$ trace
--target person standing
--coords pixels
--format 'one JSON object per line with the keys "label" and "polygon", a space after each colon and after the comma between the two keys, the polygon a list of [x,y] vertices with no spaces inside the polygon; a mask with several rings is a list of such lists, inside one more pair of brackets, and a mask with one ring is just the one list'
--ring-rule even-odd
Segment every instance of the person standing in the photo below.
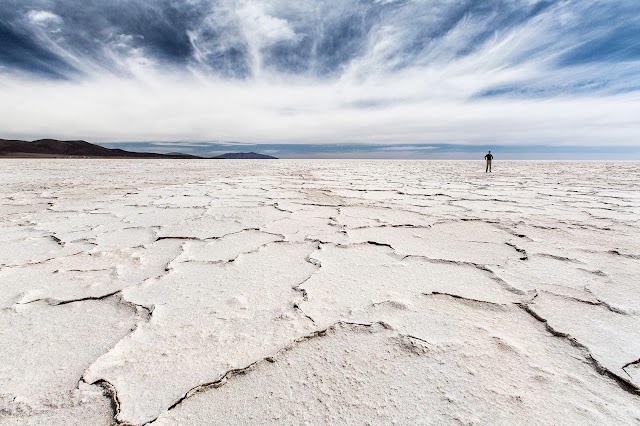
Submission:
{"label": "person standing", "polygon": [[491,168],[492,164],[493,156],[491,153],[491,151],[488,151],[488,155],[487,153],[484,158],[486,159],[486,169],[485,173],[487,172],[491,172]]}

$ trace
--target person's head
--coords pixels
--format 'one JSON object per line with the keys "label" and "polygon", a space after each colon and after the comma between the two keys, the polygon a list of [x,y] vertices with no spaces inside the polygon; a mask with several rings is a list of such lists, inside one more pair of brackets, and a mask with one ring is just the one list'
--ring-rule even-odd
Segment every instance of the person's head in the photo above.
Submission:
{"label": "person's head", "polygon": [[488,153],[490,154],[491,152],[489,149]]}

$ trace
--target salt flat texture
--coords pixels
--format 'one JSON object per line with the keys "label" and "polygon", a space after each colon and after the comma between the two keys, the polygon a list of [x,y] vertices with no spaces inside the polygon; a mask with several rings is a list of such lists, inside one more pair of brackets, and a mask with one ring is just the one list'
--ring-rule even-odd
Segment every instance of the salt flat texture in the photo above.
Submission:
{"label": "salt flat texture", "polygon": [[0,382],[0,425],[44,424],[57,425],[363,424],[617,424],[640,425],[640,163],[497,162],[494,174],[485,174],[482,162],[320,161],[5,160],[0,161]]}

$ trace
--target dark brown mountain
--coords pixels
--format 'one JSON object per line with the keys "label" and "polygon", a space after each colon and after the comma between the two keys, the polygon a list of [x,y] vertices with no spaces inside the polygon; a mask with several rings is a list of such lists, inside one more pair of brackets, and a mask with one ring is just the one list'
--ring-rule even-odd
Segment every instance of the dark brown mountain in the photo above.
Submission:
{"label": "dark brown mountain", "polygon": [[212,158],[219,159],[278,159],[272,156],[250,152],[248,153],[228,153],[218,156]]}
{"label": "dark brown mountain", "polygon": [[[111,149],[103,147],[84,141],[64,141],[49,139],[43,139],[30,142],[25,141],[0,139],[0,157],[9,158],[123,158],[191,159],[200,159],[204,158],[180,153],[171,153],[167,154],[132,152],[119,149]],[[216,157],[216,159],[256,159],[275,158],[254,153],[231,153]]]}
{"label": "dark brown mountain", "polygon": [[111,149],[103,147],[84,141],[62,141],[50,139],[44,139],[31,142],[16,140],[8,140],[0,139],[0,157],[27,158],[56,158],[79,157],[102,158],[173,158],[177,159],[194,158],[201,158],[188,155],[168,155],[152,153],[145,153],[131,152],[119,149]]}

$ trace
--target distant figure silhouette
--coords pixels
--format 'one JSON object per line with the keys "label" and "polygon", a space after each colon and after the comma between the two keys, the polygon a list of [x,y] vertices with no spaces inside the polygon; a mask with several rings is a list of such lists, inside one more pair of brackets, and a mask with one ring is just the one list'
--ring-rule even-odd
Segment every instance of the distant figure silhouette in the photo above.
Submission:
{"label": "distant figure silhouette", "polygon": [[491,153],[491,151],[488,151],[488,155],[487,153],[484,158],[486,159],[486,169],[485,173],[487,172],[491,172],[491,168],[492,164],[493,156]]}

